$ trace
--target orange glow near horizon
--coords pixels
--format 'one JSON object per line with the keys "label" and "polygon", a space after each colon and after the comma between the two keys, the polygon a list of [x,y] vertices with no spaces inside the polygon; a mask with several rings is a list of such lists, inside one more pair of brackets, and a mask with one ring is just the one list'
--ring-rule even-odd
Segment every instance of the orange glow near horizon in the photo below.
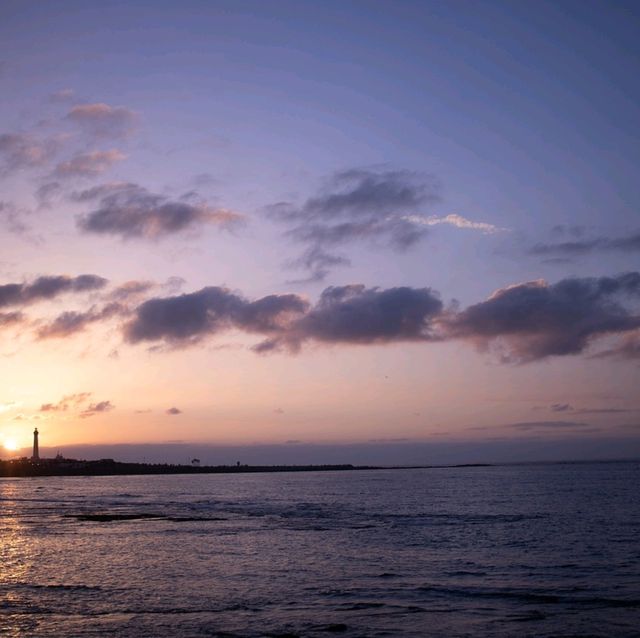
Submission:
{"label": "orange glow near horizon", "polygon": [[19,448],[19,446],[15,439],[8,439],[10,438],[3,440],[3,445],[4,449],[8,451],[13,452],[17,451]]}

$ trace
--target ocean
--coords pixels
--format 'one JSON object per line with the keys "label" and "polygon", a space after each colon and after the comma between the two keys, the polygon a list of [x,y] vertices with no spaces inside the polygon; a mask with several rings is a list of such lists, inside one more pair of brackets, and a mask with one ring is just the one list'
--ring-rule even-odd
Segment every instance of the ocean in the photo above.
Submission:
{"label": "ocean", "polygon": [[365,637],[480,636],[640,636],[640,462],[615,462],[427,469],[289,473],[0,479],[0,636],[37,638],[53,636],[185,637],[332,636]]}

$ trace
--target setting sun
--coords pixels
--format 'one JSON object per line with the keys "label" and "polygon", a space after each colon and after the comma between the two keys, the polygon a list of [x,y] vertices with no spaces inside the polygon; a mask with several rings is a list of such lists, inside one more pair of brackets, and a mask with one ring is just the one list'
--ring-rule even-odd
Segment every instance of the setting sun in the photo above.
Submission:
{"label": "setting sun", "polygon": [[3,447],[8,451],[14,451],[18,450],[18,445],[16,441],[12,439],[6,439],[3,443]]}

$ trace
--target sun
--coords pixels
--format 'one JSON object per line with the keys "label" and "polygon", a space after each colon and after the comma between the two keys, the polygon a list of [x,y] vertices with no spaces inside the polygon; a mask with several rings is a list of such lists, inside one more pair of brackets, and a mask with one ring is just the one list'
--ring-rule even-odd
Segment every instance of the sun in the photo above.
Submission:
{"label": "sun", "polygon": [[8,451],[14,452],[13,451],[18,451],[18,446],[17,442],[13,439],[6,439],[3,443],[3,447]]}

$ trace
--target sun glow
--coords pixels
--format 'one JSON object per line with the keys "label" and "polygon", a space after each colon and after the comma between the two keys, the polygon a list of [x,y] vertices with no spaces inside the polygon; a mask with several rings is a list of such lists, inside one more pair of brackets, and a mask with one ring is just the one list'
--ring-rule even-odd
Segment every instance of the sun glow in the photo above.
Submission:
{"label": "sun glow", "polygon": [[5,439],[3,442],[3,447],[8,451],[17,451],[19,447],[17,442],[13,439]]}

